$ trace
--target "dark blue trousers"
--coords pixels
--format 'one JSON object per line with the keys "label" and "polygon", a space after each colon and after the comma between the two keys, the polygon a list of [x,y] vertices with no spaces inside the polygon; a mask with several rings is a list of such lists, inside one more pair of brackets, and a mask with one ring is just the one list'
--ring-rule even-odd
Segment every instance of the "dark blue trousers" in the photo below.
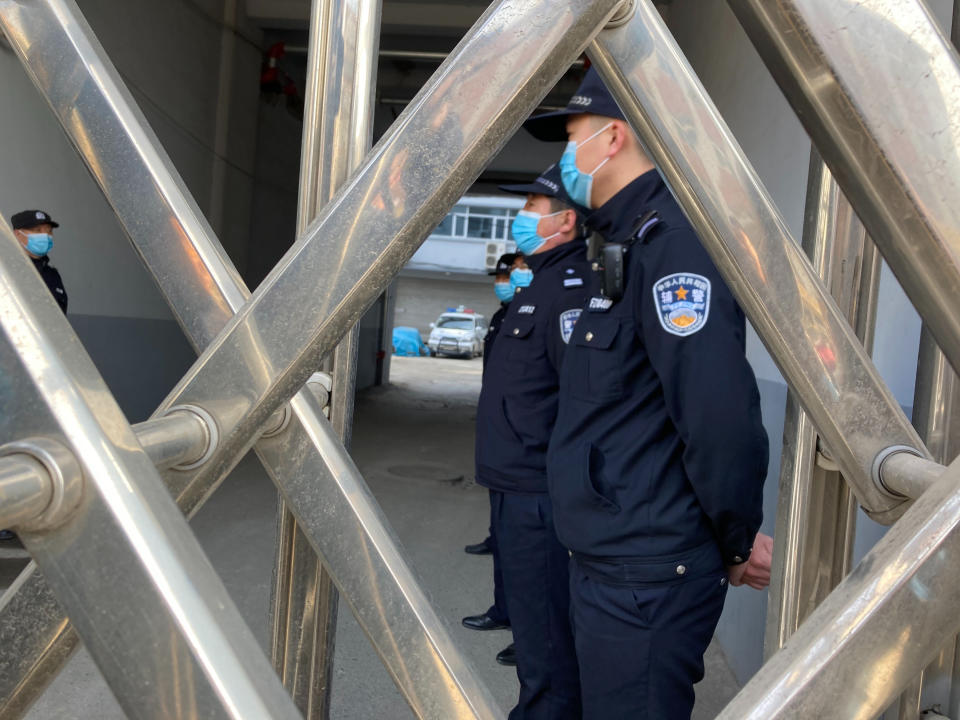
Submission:
{"label": "dark blue trousers", "polygon": [[500,557],[504,588],[518,662],[517,671],[520,687],[519,702],[509,714],[509,720],[578,720],[581,716],[577,663],[569,621],[569,555],[556,538],[552,520],[552,507],[547,494],[527,495],[491,492],[493,523],[497,540],[503,551]]}
{"label": "dark blue trousers", "polygon": [[678,579],[674,567],[668,580],[650,582],[618,581],[573,558],[570,562],[571,615],[580,673],[584,720],[689,720],[694,704],[694,684],[704,678],[703,656],[712,638],[723,607],[727,586],[725,569],[717,562],[703,572],[692,572]]}
{"label": "dark blue trousers", "polygon": [[493,561],[494,591],[494,603],[486,612],[487,616],[500,623],[506,625],[510,624],[503,584],[500,551],[494,526],[493,517],[494,491],[490,490],[490,496],[491,516],[488,543],[491,549]]}

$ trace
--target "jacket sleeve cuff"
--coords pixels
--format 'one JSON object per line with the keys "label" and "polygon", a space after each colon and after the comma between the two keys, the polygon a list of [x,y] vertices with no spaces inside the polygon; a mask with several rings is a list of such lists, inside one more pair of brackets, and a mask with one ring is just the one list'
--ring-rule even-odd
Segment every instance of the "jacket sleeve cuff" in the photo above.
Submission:
{"label": "jacket sleeve cuff", "polygon": [[751,532],[748,528],[742,526],[735,528],[729,528],[725,534],[724,540],[721,544],[721,548],[724,562],[727,566],[742,564],[748,560],[752,551],[752,547],[753,541],[756,535],[756,531]]}

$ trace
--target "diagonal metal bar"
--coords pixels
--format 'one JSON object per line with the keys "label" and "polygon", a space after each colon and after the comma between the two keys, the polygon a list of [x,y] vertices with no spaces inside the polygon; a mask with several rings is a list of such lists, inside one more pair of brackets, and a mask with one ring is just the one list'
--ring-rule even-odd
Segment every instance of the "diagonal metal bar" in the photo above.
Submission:
{"label": "diagonal metal bar", "polygon": [[[491,6],[368,156],[362,167],[276,267],[165,400],[164,407],[185,403],[201,405],[215,417],[223,440],[207,464],[170,480],[188,509],[200,502],[241,457],[270,416],[302,386],[317,362],[360,317],[473,180],[616,9],[620,0],[570,0],[545,15],[539,5],[503,1]],[[318,268],[330,265],[337,269],[334,281],[318,288],[315,281]]]}
{"label": "diagonal metal bar", "polygon": [[825,720],[866,720],[877,717],[942,647],[944,639],[960,630],[960,615],[956,611],[960,598],[960,583],[956,583],[956,570],[960,557],[960,463],[954,462],[934,485],[922,495],[851,573],[795,633],[780,652],[768,661],[717,718],[721,720],[779,720],[789,718],[821,718]]}
{"label": "diagonal metal bar", "polygon": [[[25,6],[0,1],[0,23],[18,40],[16,47],[35,82],[46,97],[98,180],[196,346],[209,342],[218,320],[227,321],[230,311],[240,306],[245,293],[206,223],[73,3],[50,0]],[[494,703],[476,682],[415,581],[376,505],[359,477],[328,472],[326,457],[339,452],[312,398],[302,392],[293,403],[292,444],[307,450],[266,464],[281,491],[287,482],[300,493],[287,496],[313,511],[312,520],[329,520],[323,538],[311,538],[341,587],[373,588],[377,591],[350,598],[352,607],[410,703],[422,717],[496,716]],[[9,592],[0,602],[0,648],[17,646],[26,652],[15,654],[0,651],[0,714],[22,712],[64,660],[75,637],[54,606],[40,575],[32,565],[17,584],[19,592]],[[586,41],[593,24],[610,14],[613,4],[568,2],[558,9],[566,18],[557,32],[564,37],[560,53],[572,57]],[[503,74],[535,74],[538,66],[557,59],[528,37],[538,50],[507,67],[489,61],[499,50],[486,53],[486,64],[474,53],[465,55],[476,71],[473,80],[490,84],[484,73],[498,67]],[[409,162],[410,151],[392,143],[393,180],[397,190],[403,190],[400,162]],[[401,214],[416,209],[388,185],[379,196]],[[35,39],[47,37],[60,50],[48,54]],[[459,79],[445,71],[432,86],[450,85]],[[356,536],[356,545],[345,547],[335,539]],[[587,24],[573,22],[582,11],[587,11]],[[153,225],[139,222],[145,209]],[[458,194],[451,191],[445,201],[452,205]],[[514,125],[525,114],[514,108]],[[94,133],[110,141],[92,143]],[[338,473],[350,472],[350,465],[340,464]],[[356,552],[365,562],[352,564]],[[204,315],[205,322],[196,322],[194,314]],[[183,249],[181,253],[169,253],[171,246]],[[25,608],[33,608],[33,614],[24,618]],[[20,633],[29,629],[29,643]],[[534,33],[541,22],[530,23]],[[492,100],[482,111],[491,112]]]}
{"label": "diagonal metal bar", "polygon": [[925,320],[956,371],[960,368],[960,317],[955,300],[960,293],[960,172],[960,60],[922,0],[835,0],[827,3],[804,0],[727,0],[911,300]]}
{"label": "diagonal metal bar", "polygon": [[[381,11],[381,0],[313,0],[311,9],[297,226],[297,236],[301,234],[361,161],[371,147]],[[329,717],[338,600],[336,587],[282,499],[278,507],[277,549],[271,607],[274,666],[308,720]],[[360,325],[353,326],[324,365],[332,365],[331,422],[342,444],[350,448]],[[321,268],[318,285],[328,281]]]}
{"label": "diagonal metal bar", "polygon": [[587,52],[651,154],[720,271],[769,350],[799,401],[803,404],[864,508],[877,520],[890,524],[906,510],[907,501],[884,491],[873,477],[873,463],[881,451],[893,445],[909,446],[926,455],[925,448],[847,322],[786,227],[769,195],[651,3],[639,2],[635,16],[625,26],[602,32]]}
{"label": "diagonal metal bar", "polygon": [[178,716],[299,718],[299,714],[279,682],[162,483],[160,477],[70,327],[6,224],[0,221],[0,364],[2,368],[0,434],[9,444],[5,447],[37,458],[59,482],[50,506],[64,510],[43,525],[27,525],[15,528],[74,623],[121,706],[131,716],[150,718]]}

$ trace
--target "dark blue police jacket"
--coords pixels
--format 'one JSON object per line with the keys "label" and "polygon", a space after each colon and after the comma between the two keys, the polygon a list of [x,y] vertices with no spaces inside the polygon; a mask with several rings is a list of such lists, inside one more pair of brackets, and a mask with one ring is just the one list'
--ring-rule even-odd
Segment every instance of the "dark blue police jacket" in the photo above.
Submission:
{"label": "dark blue police jacket", "polygon": [[49,257],[45,255],[40,257],[31,259],[35,267],[63,312],[67,313],[68,298],[59,272],[50,263]]}
{"label": "dark blue police jacket", "polygon": [[[745,357],[745,317],[655,169],[634,180],[586,220],[608,242],[624,242],[639,235],[625,253],[624,296],[616,303],[597,293],[588,299],[567,350],[562,373],[558,416],[549,449],[548,476],[556,529],[561,543],[576,554],[607,559],[677,558],[715,541],[726,564],[745,560],[762,520],[762,489],[768,462],[768,440],[761,422],[760,399],[754,374]],[[659,221],[637,232],[637,218],[650,210],[657,210]]]}
{"label": "dark blue police jacket", "polygon": [[477,412],[476,455],[477,483],[495,490],[516,493],[543,493],[547,492],[546,469],[546,451],[556,417],[561,360],[589,291],[589,274],[584,241],[578,238],[548,251],[526,257],[527,264],[535,273],[530,287],[518,289],[508,309],[487,361]]}
{"label": "dark blue police jacket", "polygon": [[503,320],[510,303],[501,301],[501,305],[491,318],[487,333],[484,338],[483,369],[485,374],[488,360],[494,340],[499,332]]}

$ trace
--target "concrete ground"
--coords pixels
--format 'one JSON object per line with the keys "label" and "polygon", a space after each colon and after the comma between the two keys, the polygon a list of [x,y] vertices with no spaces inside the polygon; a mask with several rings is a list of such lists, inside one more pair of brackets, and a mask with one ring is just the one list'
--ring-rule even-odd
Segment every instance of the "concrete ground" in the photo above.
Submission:
{"label": "concrete ground", "polygon": [[[476,400],[479,391],[481,359],[393,358],[391,385],[363,392],[357,400],[353,455],[403,544],[439,614],[448,622],[452,633],[506,713],[519,689],[514,670],[496,664],[493,656],[511,640],[506,630],[481,633],[462,628],[460,618],[486,610],[492,598],[491,559],[465,555],[463,546],[486,536],[488,508],[487,493],[473,483],[473,439]],[[246,458],[192,522],[196,533],[240,610],[265,648],[269,637],[267,616],[273,553],[275,492],[254,458]],[[340,720],[407,720],[411,713],[346,607],[339,612],[331,717]],[[81,650],[27,715],[30,720],[77,718],[121,718],[122,714],[88,655]],[[698,687],[695,720],[712,719],[739,688],[719,648],[714,644],[707,653],[706,679]],[[0,558],[0,586],[9,581],[10,558]]]}

